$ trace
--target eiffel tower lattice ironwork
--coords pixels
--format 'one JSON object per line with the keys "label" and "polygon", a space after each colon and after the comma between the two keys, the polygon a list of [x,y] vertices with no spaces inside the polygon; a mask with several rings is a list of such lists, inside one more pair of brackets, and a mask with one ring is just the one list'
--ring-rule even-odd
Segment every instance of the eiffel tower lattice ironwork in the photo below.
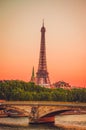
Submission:
{"label": "eiffel tower lattice ironwork", "polygon": [[39,86],[40,85],[47,87],[51,87],[50,86],[49,74],[47,70],[46,55],[46,51],[45,40],[45,32],[46,30],[44,26],[44,22],[43,20],[43,24],[41,28],[41,39],[40,52],[39,61],[38,70],[36,74],[36,82]]}

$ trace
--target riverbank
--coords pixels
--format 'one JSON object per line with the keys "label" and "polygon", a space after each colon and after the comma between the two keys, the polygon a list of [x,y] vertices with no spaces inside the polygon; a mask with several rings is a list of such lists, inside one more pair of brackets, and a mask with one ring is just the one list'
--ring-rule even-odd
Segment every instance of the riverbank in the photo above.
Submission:
{"label": "riverbank", "polygon": [[73,129],[76,130],[86,130],[86,114],[84,115],[68,115],[56,116],[55,121],[55,126],[62,128],[64,128],[64,130],[67,129],[65,130],[70,130],[68,129],[73,130]]}

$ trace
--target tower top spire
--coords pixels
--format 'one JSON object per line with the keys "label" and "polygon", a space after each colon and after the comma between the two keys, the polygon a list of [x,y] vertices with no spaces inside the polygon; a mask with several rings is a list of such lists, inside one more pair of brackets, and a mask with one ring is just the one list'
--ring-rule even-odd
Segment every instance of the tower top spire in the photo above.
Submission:
{"label": "tower top spire", "polygon": [[44,26],[44,18],[43,20],[42,27],[41,28],[41,32],[45,32],[46,30]]}
{"label": "tower top spire", "polygon": [[44,26],[44,18],[43,20],[43,28]]}

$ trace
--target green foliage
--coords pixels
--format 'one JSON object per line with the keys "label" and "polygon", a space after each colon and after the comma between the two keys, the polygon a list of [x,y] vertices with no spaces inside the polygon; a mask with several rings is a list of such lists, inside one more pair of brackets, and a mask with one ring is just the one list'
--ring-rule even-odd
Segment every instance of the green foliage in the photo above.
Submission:
{"label": "green foliage", "polygon": [[39,86],[34,84],[35,83],[29,82],[29,83],[27,82],[15,80],[3,80],[5,81],[0,81],[0,99],[8,100],[9,101],[13,100],[18,101],[18,100],[23,101],[50,101],[63,101],[67,102],[65,101],[72,102],[86,102],[86,90],[85,88],[77,89],[66,90],[61,88],[51,89]]}

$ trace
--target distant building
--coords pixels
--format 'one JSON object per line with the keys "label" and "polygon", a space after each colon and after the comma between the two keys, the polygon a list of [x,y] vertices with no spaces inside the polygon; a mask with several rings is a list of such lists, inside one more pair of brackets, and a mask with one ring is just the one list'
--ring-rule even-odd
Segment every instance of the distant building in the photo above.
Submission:
{"label": "distant building", "polygon": [[55,88],[60,88],[67,89],[71,89],[71,85],[68,85],[70,84],[63,81],[59,81],[55,83],[54,84]]}

